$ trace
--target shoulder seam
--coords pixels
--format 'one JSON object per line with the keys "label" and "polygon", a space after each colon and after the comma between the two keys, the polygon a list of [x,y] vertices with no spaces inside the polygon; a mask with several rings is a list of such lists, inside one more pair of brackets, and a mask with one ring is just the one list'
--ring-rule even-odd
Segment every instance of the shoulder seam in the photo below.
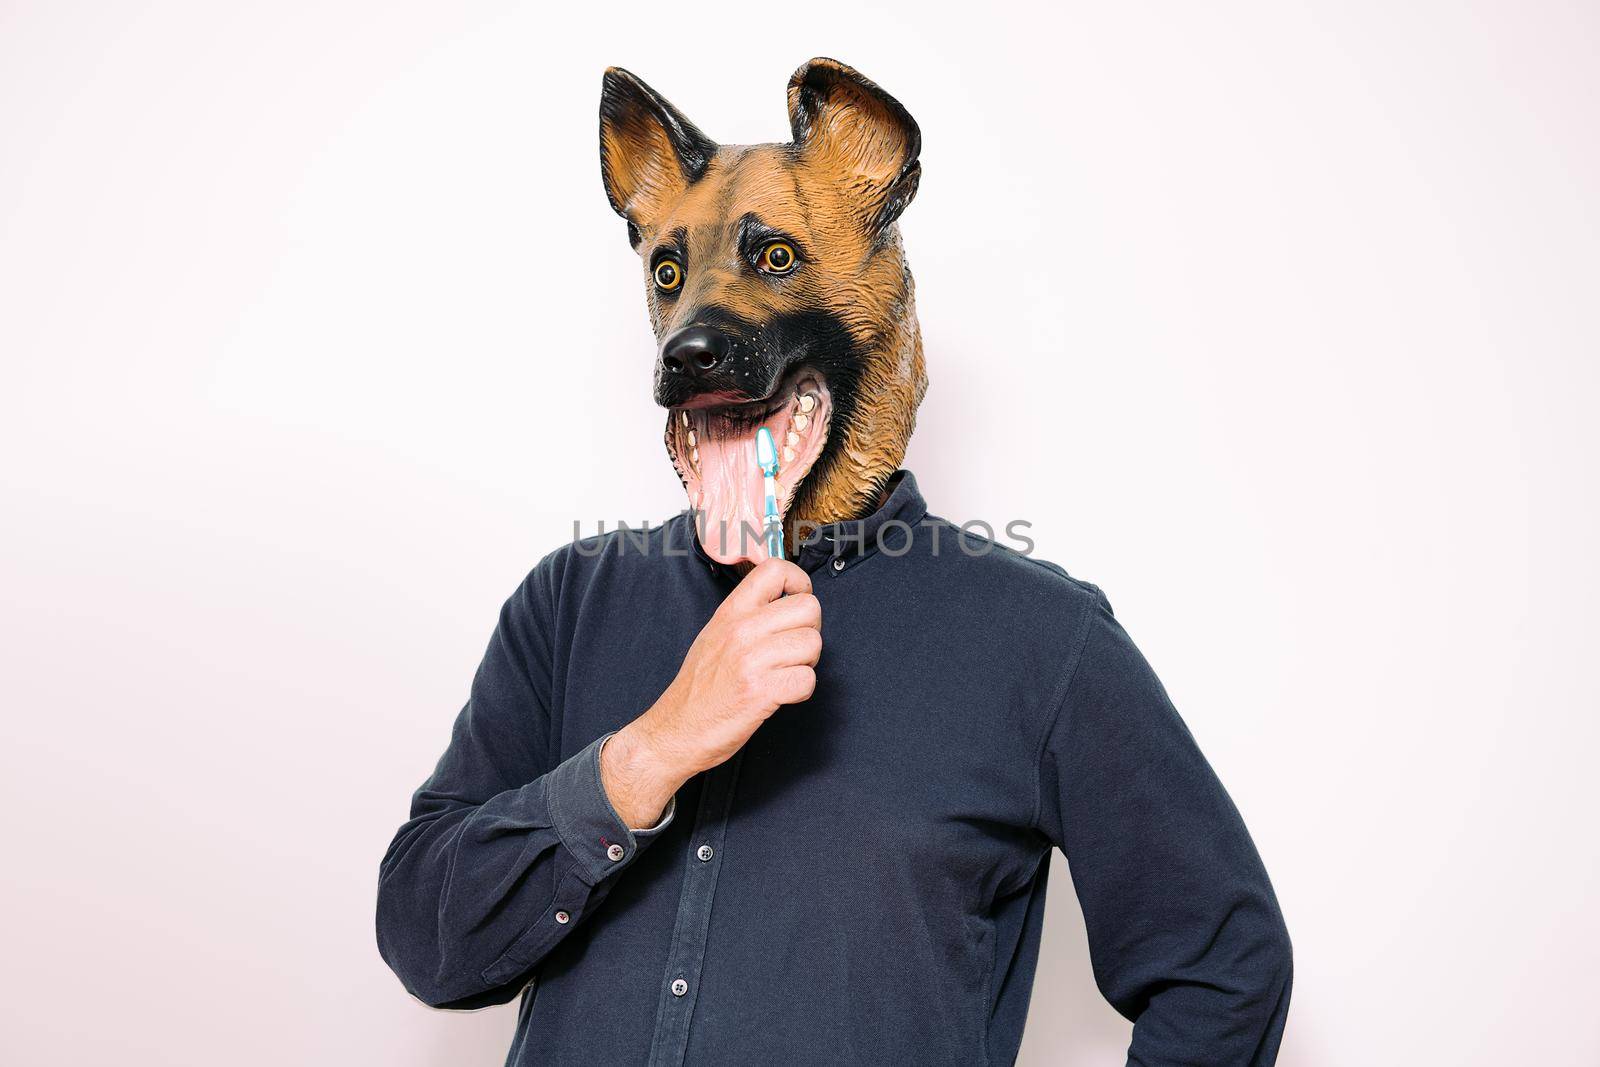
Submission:
{"label": "shoulder seam", "polygon": [[1067,693],[1081,663],[1094,617],[1105,598],[1098,588],[1093,588],[1094,600],[1083,615],[1068,663],[1052,694],[1051,703],[1052,709],[1035,747],[1033,765],[1035,792],[1029,826],[1037,829],[1042,806],[1042,761],[1044,749],[1061,718]]}

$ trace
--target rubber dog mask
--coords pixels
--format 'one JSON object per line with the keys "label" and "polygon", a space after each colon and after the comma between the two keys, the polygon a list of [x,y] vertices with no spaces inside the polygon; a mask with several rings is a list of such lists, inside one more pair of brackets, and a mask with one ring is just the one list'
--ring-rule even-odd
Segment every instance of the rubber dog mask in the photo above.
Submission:
{"label": "rubber dog mask", "polygon": [[920,129],[902,105],[866,77],[838,61],[818,58],[798,68],[787,86],[792,143],[719,146],[644,82],[618,67],[605,72],[600,109],[600,144],[603,185],[643,266],[649,315],[659,345],[654,374],[654,399],[668,410],[665,444],[700,524],[702,546],[725,564],[764,559],[754,434],[765,424],[783,450],[778,497],[790,546],[809,528],[863,516],[873,510],[902,459],[927,385],[921,342],[898,224],[920,181]]}

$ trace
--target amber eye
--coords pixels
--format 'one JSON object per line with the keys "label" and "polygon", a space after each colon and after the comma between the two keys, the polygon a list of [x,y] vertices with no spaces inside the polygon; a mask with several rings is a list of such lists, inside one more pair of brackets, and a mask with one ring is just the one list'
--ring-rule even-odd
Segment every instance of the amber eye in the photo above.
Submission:
{"label": "amber eye", "polygon": [[654,279],[658,288],[663,291],[671,291],[676,289],[681,285],[683,272],[681,266],[673,259],[662,259],[654,269]]}
{"label": "amber eye", "polygon": [[782,241],[775,241],[765,246],[758,262],[759,269],[772,274],[785,274],[793,270],[796,263],[796,257],[792,246]]}

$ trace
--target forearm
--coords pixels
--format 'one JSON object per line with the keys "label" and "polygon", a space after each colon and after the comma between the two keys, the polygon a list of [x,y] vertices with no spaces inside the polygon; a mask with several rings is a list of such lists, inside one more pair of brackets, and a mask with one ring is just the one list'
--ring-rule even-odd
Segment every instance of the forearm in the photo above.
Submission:
{"label": "forearm", "polygon": [[[1127,1062],[1138,1067],[1185,1067],[1216,1064],[1268,1067],[1275,1062],[1285,1026],[1292,985],[1292,958],[1287,935],[1275,906],[1266,901],[1240,902],[1238,911],[1216,926],[1212,947],[1190,955],[1195,945],[1152,947],[1141,995],[1119,992],[1117,999],[1125,1009],[1134,1005],[1134,1029]],[[1120,983],[1126,989],[1129,977],[1124,975]]]}
{"label": "forearm", "polygon": [[381,953],[412,993],[429,1004],[456,1006],[495,1002],[598,906],[615,880],[664,822],[638,834],[625,825],[601,788],[596,743],[524,787],[499,794],[480,805],[467,805],[424,789],[419,792],[413,819],[401,829],[382,864],[378,908],[378,935]]}

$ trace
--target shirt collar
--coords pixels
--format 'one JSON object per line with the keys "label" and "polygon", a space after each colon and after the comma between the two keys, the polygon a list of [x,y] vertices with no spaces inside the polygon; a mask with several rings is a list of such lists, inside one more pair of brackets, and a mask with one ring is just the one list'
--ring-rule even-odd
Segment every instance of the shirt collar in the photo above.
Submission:
{"label": "shirt collar", "polygon": [[[865,518],[835,523],[806,532],[795,562],[809,573],[830,562],[835,570],[842,571],[846,566],[875,552],[885,545],[896,550],[909,538],[917,525],[927,515],[927,505],[910,470],[900,470],[891,476],[886,485],[884,499],[877,509]],[[715,562],[703,549],[695,536],[694,548],[698,557],[715,571],[738,579],[737,569]]]}

